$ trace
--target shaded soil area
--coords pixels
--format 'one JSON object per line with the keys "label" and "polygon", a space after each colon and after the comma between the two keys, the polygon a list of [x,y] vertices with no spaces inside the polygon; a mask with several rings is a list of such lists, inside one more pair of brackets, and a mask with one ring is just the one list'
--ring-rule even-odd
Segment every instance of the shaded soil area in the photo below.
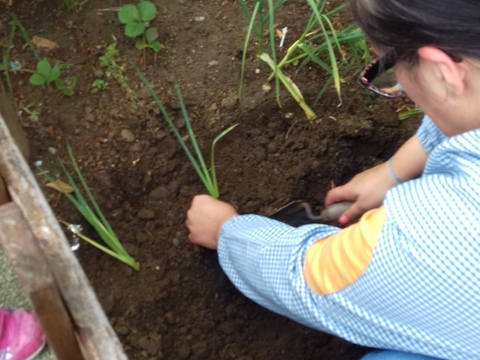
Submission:
{"label": "shaded soil area", "polygon": [[[132,40],[124,36],[114,8],[127,2],[88,0],[77,12],[68,12],[61,2],[49,0],[15,1],[9,10],[17,16],[31,36],[36,35],[57,42],[58,48],[49,51],[37,49],[41,58],[72,63],[62,74],[77,77],[74,97],[65,97],[52,88],[29,85],[29,72],[10,73],[16,107],[19,111],[32,149],[32,161],[42,160],[44,168],[59,174],[56,157],[67,159],[65,144],[69,142],[100,207],[130,254],[141,264],[138,272],[83,243],[77,255],[130,359],[312,359],[357,360],[368,350],[332,336],[311,330],[263,309],[241,295],[221,271],[215,253],[194,247],[188,243],[183,222],[192,196],[205,191],[188,160],[135,72],[141,57]],[[267,214],[294,199],[306,199],[319,211],[327,191],[333,186],[344,183],[357,173],[387,159],[417,129],[418,119],[398,121],[397,110],[406,104],[404,99],[389,102],[371,97],[356,87],[356,74],[343,79],[343,104],[339,108],[335,90],[328,91],[314,108],[319,119],[308,124],[297,104],[284,92],[280,109],[271,93],[261,90],[270,71],[256,59],[256,48],[253,41],[247,57],[246,75],[242,102],[237,101],[241,55],[247,22],[235,0],[171,1],[154,0],[159,11],[154,23],[165,46],[155,62],[153,54],[148,52],[144,72],[183,134],[186,128],[171,84],[176,80],[180,86],[198,140],[207,155],[213,138],[231,124],[240,124],[217,145],[216,159],[221,199],[234,203],[241,213]],[[288,45],[299,35],[308,19],[308,10],[303,1],[289,1],[275,18],[279,28],[289,26]],[[124,65],[135,99],[100,66],[99,58],[114,40],[112,36],[116,37],[120,58],[117,63]],[[296,74],[295,81],[310,102],[326,81],[321,69],[306,65]],[[96,236],[66,199],[54,196],[45,188],[55,212],[69,222],[82,223],[88,235]],[[14,36],[9,60],[19,60],[25,69],[35,69],[36,60],[19,31]],[[0,43],[6,44],[9,32],[7,7],[0,5],[1,26]],[[103,91],[90,87],[95,79],[107,81],[110,87]],[[40,112],[37,120],[27,113],[33,110]]]}

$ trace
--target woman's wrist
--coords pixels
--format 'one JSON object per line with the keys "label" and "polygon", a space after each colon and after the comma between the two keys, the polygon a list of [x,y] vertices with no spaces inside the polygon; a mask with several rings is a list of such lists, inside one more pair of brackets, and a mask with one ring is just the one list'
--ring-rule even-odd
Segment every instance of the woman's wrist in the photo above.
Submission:
{"label": "woman's wrist", "polygon": [[390,174],[393,179],[395,180],[397,184],[400,184],[404,182],[397,174],[393,166],[393,157],[391,157],[387,162],[387,166]]}

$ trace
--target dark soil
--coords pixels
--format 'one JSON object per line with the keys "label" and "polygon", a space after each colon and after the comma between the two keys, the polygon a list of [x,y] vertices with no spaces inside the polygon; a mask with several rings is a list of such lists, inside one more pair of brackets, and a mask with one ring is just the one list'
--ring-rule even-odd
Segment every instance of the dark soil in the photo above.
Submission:
{"label": "dark soil", "polygon": [[[60,95],[58,90],[29,85],[29,73],[10,73],[18,111],[28,105],[41,113],[37,122],[23,110],[21,116],[32,150],[31,162],[42,159],[44,167],[56,172],[55,158],[67,159],[65,146],[68,141],[97,200],[125,247],[140,264],[141,270],[137,272],[85,243],[76,253],[130,359],[298,359],[358,359],[368,350],[334,337],[306,328],[263,309],[241,295],[222,272],[215,253],[192,246],[187,241],[184,221],[192,196],[205,191],[187,159],[134,70],[140,63],[141,54],[134,46],[134,40],[125,37],[114,11],[99,11],[128,2],[90,0],[77,12],[68,12],[60,1],[49,0],[16,1],[8,10],[16,14],[29,33],[56,41],[60,47],[52,51],[38,50],[41,57],[71,63],[64,75],[74,75],[79,79],[72,98]],[[307,199],[319,211],[326,192],[333,186],[346,182],[355,174],[388,158],[418,126],[418,119],[398,122],[396,110],[405,104],[403,99],[392,102],[371,98],[355,85],[355,76],[345,78],[343,83],[344,101],[340,108],[334,90],[328,91],[314,108],[320,119],[311,123],[305,122],[303,113],[287,94],[283,93],[281,109],[274,101],[272,92],[264,93],[261,87],[270,71],[256,59],[256,48],[253,43],[248,55],[243,100],[237,101],[241,52],[247,24],[237,2],[232,0],[165,1],[155,0],[159,13],[154,23],[165,46],[155,63],[152,52],[148,52],[145,73],[177,124],[185,130],[172,85],[174,78],[179,83],[200,145],[207,154],[213,137],[235,122],[240,125],[219,143],[216,154],[221,199],[234,203],[241,213],[268,214],[293,199]],[[98,61],[114,35],[118,41],[118,50],[126,67],[130,86],[138,95],[135,110],[125,90],[112,78],[107,78]],[[299,34],[309,17],[303,1],[291,1],[278,13],[278,27],[289,26],[287,45]],[[313,99],[325,82],[325,74],[318,68],[305,66],[294,79],[308,100]],[[25,69],[35,69],[36,60],[17,30],[9,60],[19,60]],[[65,198],[51,198],[49,189],[44,189],[56,213],[67,221],[84,223]],[[0,4],[0,44],[7,44],[9,30],[6,4]],[[109,82],[109,89],[101,92],[90,87],[97,77]],[[94,232],[84,224],[88,235],[95,237]]]}

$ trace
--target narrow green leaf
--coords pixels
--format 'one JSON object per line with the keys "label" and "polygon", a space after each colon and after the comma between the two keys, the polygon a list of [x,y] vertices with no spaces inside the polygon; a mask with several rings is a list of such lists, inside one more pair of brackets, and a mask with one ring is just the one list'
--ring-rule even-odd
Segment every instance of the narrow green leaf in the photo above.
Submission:
{"label": "narrow green leaf", "polygon": [[240,77],[239,94],[238,93],[239,100],[241,100],[244,75],[246,61],[246,57],[248,46],[248,44],[250,40],[251,34],[255,21],[260,5],[261,4],[257,2],[255,5],[249,24],[247,32],[247,35],[244,44],[242,56],[241,71]]}
{"label": "narrow green leaf", "polygon": [[136,22],[140,20],[139,13],[139,12],[136,6],[132,4],[128,4],[121,7],[118,13],[118,17],[121,23],[126,24],[127,24],[131,22]]}
{"label": "narrow green leaf", "polygon": [[216,169],[214,156],[215,152],[215,147],[218,141],[231,131],[236,127],[238,126],[238,124],[234,124],[222,132],[213,140],[211,148],[211,163],[210,172],[212,180],[213,187],[216,191],[216,196],[212,196],[217,199],[219,196],[218,184],[217,182]]}
{"label": "narrow green leaf", "polygon": [[312,111],[305,101],[302,94],[294,82],[279,69],[271,58],[268,54],[264,53],[259,58],[267,63],[270,67],[276,74],[277,77],[282,83],[302,109],[303,109],[308,120],[313,120],[316,118],[316,114]]}

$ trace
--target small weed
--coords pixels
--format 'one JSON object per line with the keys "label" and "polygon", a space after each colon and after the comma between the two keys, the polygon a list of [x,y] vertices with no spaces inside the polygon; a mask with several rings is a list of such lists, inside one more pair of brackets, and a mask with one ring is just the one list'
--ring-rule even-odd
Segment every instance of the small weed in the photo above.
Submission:
{"label": "small weed", "polygon": [[73,11],[77,9],[78,8],[78,4],[77,0],[61,0],[65,5],[69,11]]}
{"label": "small weed", "polygon": [[101,79],[95,79],[91,86],[92,88],[96,88],[100,90],[105,90],[109,88],[109,86],[108,82]]}
{"label": "small weed", "polygon": [[74,95],[74,90],[76,83],[77,80],[75,76],[72,76],[64,81],[61,79],[57,79],[55,82],[57,89],[61,90],[64,95],[69,97]]}
{"label": "small weed", "polygon": [[135,45],[137,49],[143,51],[143,61],[145,65],[145,49],[150,48],[155,52],[155,56],[164,47],[158,40],[158,30],[154,27],[150,26],[150,22],[156,17],[156,7],[151,1],[141,1],[138,5],[128,4],[121,7],[118,13],[118,17],[121,23],[125,25],[125,35],[133,38],[142,37],[137,40]]}
{"label": "small weed", "polygon": [[122,64],[116,45],[116,43],[111,43],[113,44],[108,45],[104,54],[99,59],[101,67],[103,67],[107,70],[105,72],[107,77],[111,77],[115,78],[122,88],[126,91],[128,96],[132,102],[134,107],[136,107],[137,96],[134,90],[131,89],[128,83],[129,79],[125,76],[126,68],[126,64]]}
{"label": "small weed", "polygon": [[68,63],[62,64],[58,62],[52,67],[48,60],[44,59],[38,62],[36,66],[36,70],[33,74],[29,79],[30,83],[36,86],[47,85],[54,83],[57,89],[61,91],[65,96],[74,96],[74,90],[77,80],[75,76],[66,79],[65,81],[60,78],[61,70],[69,67],[70,65]]}
{"label": "small weed", "polygon": [[57,62],[52,69],[52,67],[48,60],[43,59],[38,62],[36,66],[36,72],[31,76],[29,80],[31,84],[39,86],[41,85],[54,83],[60,76],[60,70],[59,65]]}
{"label": "small weed", "polygon": [[27,105],[23,107],[22,106],[22,111],[24,111],[29,115],[28,119],[35,122],[39,120],[40,112],[35,110],[31,109],[34,104],[32,103],[31,103]]}

